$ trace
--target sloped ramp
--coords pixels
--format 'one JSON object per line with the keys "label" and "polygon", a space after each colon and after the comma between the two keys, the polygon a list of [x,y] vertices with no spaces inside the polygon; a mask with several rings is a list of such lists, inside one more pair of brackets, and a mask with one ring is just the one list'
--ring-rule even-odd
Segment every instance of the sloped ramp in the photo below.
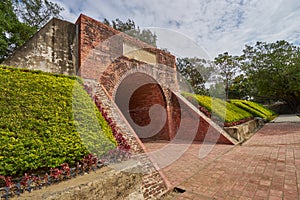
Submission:
{"label": "sloped ramp", "polygon": [[178,92],[173,92],[177,98],[180,103],[181,108],[181,119],[180,128],[186,132],[181,139],[185,139],[190,134],[195,134],[191,132],[197,127],[197,132],[194,136],[194,140],[199,141],[211,143],[232,144],[238,144],[238,141],[232,137],[218,125],[209,118],[203,113],[194,105],[185,98]]}

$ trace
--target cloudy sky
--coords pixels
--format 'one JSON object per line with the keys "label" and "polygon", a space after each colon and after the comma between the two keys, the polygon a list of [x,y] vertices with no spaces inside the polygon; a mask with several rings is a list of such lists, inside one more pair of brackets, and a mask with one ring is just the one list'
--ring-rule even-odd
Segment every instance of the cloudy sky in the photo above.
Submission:
{"label": "cloudy sky", "polygon": [[[81,13],[101,21],[105,18],[112,20],[118,18],[125,22],[128,18],[134,20],[136,24],[143,28],[151,28],[158,36],[158,45],[162,48],[167,48],[179,56],[193,56],[214,58],[219,54],[227,51],[231,54],[236,55],[240,55],[245,44],[253,45],[257,41],[273,42],[284,39],[295,44],[300,44],[300,0],[187,0],[100,0],[52,0],[65,8],[62,14],[63,18],[74,23]],[[185,49],[180,52],[175,52],[179,49]]]}

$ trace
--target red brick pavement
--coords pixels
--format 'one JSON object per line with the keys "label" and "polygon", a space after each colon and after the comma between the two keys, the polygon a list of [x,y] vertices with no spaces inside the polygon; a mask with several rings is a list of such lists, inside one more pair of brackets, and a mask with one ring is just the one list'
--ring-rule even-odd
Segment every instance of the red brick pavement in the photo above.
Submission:
{"label": "red brick pavement", "polygon": [[[273,200],[278,199],[291,200],[300,199],[300,123],[269,123],[260,130],[249,140],[243,144],[238,146],[222,145],[215,145],[211,152],[205,158],[199,158],[199,149],[205,145],[198,143],[193,143],[187,151],[180,158],[170,165],[161,169],[173,187],[178,187],[186,190],[186,192],[176,196],[175,199],[259,199],[268,199]],[[161,148],[165,143],[146,143],[145,146],[149,151]]]}

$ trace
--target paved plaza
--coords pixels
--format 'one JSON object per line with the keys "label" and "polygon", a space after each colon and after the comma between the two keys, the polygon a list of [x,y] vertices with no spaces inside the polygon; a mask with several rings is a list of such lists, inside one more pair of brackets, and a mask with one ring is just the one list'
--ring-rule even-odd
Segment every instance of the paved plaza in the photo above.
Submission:
{"label": "paved plaza", "polygon": [[288,122],[295,123],[300,123],[300,117],[296,115],[292,114],[287,114],[285,115],[281,115],[273,120],[272,122],[279,123],[284,123]]}
{"label": "paved plaza", "polygon": [[[239,199],[262,199],[277,200],[286,199],[292,200],[299,199],[300,191],[300,123],[290,122],[286,121],[282,123],[281,119],[277,119],[281,123],[268,123],[246,142],[240,145],[216,145],[212,146],[194,142],[189,147],[182,156],[170,165],[161,169],[172,188],[176,187],[185,190],[185,192],[172,195],[171,199],[199,199],[203,200],[212,199],[226,199],[230,200]],[[154,151],[168,144],[166,140],[161,142],[144,143],[148,151]],[[209,154],[201,159],[199,150],[213,147]]]}

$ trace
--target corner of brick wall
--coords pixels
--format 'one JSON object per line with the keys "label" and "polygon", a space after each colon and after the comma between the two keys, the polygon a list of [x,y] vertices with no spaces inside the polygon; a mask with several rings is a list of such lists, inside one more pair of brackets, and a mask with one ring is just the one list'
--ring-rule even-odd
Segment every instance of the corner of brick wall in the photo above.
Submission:
{"label": "corner of brick wall", "polygon": [[76,25],[72,23],[62,20],[55,18],[53,18],[22,46],[15,50],[11,56],[4,60],[3,64],[13,66],[19,68],[23,68],[35,70],[39,70],[52,73],[70,75],[76,75],[77,55],[76,30]]}
{"label": "corner of brick wall", "polygon": [[124,42],[132,44],[138,48],[143,49],[151,53],[156,55],[157,61],[158,64],[166,66],[176,71],[175,60],[175,56],[154,47],[135,38],[129,36],[106,25],[94,19],[84,15],[80,15],[76,23],[79,29],[78,41],[79,53],[79,71],[78,73],[81,77],[98,80],[100,76],[110,64],[123,55],[123,46]]}

